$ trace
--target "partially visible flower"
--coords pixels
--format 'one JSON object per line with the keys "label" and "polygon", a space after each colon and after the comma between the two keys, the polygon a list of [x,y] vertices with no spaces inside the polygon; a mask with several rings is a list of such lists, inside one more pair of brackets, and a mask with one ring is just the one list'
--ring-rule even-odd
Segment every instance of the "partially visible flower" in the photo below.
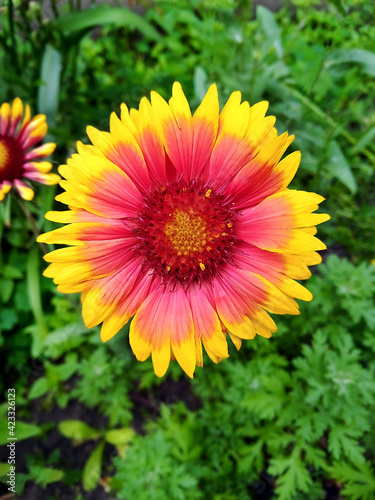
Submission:
{"label": "partially visible flower", "polygon": [[311,293],[296,281],[310,277],[309,266],[322,261],[317,251],[325,249],[325,245],[315,237],[316,225],[329,219],[329,215],[313,213],[323,198],[317,194],[287,189],[299,166],[300,152],[295,152],[280,160],[294,137],[285,133],[279,136],[274,126],[275,118],[265,116],[269,103],[262,102],[250,107],[247,102],[241,103],[241,94],[234,91],[220,114],[216,85],[212,85],[193,117],[180,85],[175,83],[169,104],[153,91],[150,101],[142,98],[139,111],[121,106],[121,121],[113,112],[110,122],[110,134],[88,127],[87,131],[93,145],[78,144],[78,153],[58,170],[65,179],[60,185],[66,190],[56,198],[69,207],[68,211],[47,213],[46,218],[67,225],[38,237],[39,242],[71,245],[44,256],[50,264],[44,275],[53,278],[62,293],[82,292],[83,318],[89,328],[102,322],[101,339],[108,341],[134,316],[130,328],[130,343],[137,360],[144,361],[151,355],[156,375],[163,376],[174,357],[191,378],[196,367],[203,365],[202,346],[214,363],[228,357],[227,334],[238,350],[243,339],[253,339],[257,334],[268,338],[277,328],[268,312],[279,314],[299,314],[296,299],[311,300]]}
{"label": "partially visible flower", "polygon": [[25,179],[49,185],[57,184],[60,179],[59,175],[51,173],[52,163],[45,161],[36,161],[51,155],[55,148],[55,143],[47,143],[38,147],[34,146],[43,139],[47,132],[46,115],[37,115],[31,119],[30,108],[27,104],[22,122],[23,110],[22,100],[16,97],[11,105],[7,103],[3,103],[0,108],[0,202],[13,186],[24,200],[31,200],[34,195],[33,189],[22,180]]}

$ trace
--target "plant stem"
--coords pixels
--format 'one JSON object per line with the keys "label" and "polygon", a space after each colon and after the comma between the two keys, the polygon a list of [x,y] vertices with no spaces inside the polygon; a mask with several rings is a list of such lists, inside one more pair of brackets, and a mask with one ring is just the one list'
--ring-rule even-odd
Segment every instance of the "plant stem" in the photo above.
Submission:
{"label": "plant stem", "polygon": [[57,8],[56,1],[57,0],[51,0],[51,6],[53,13],[55,19],[59,17],[59,12]]}
{"label": "plant stem", "polygon": [[[16,199],[30,226],[36,238],[41,234],[30,211],[21,199],[17,198]],[[40,243],[40,247],[42,251],[43,255],[45,255],[48,253],[48,249],[46,245],[44,243]]]}
{"label": "plant stem", "polygon": [[17,71],[19,71],[19,65],[17,51],[17,46],[15,37],[14,22],[14,9],[13,2],[12,0],[8,0],[8,16],[10,35],[11,44],[10,48],[12,60]]}
{"label": "plant stem", "polygon": [[[311,110],[325,121],[337,131],[341,135],[352,145],[356,145],[357,141],[353,136],[338,123],[333,120],[332,118],[306,97],[297,90],[289,87],[284,86],[285,89],[291,94],[298,99]],[[375,165],[375,156],[368,149],[365,149],[361,152],[373,163],[371,164]]]}

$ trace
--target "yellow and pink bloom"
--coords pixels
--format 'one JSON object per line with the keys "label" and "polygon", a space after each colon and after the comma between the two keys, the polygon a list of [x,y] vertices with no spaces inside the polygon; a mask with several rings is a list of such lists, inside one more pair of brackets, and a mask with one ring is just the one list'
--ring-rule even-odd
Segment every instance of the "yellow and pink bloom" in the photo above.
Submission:
{"label": "yellow and pink bloom", "polygon": [[48,212],[47,218],[67,225],[38,237],[41,242],[70,245],[52,252],[45,257],[50,264],[45,272],[63,293],[82,292],[83,319],[89,328],[102,323],[101,336],[103,341],[109,340],[133,317],[130,329],[130,345],[138,360],[144,361],[151,355],[156,375],[164,376],[171,359],[176,359],[186,373],[192,378],[196,366],[203,365],[202,345],[214,363],[228,357],[227,333],[238,350],[243,339],[252,339],[257,335],[269,338],[277,327],[268,313],[299,314],[297,299],[311,300],[311,293],[295,280],[307,279],[310,275],[308,267],[321,261],[318,251],[326,247],[315,235],[315,225],[330,219],[326,214],[313,214],[323,198],[317,194],[287,189],[299,166],[300,152],[294,152],[280,160],[294,138],[286,133],[277,136],[274,116],[265,117],[268,103],[261,102],[253,106],[241,101],[240,92],[234,92],[220,113],[216,86],[212,85],[193,116],[180,85],[175,83],[169,104],[158,93],[151,92],[151,103],[144,97],[137,111],[122,104],[120,120],[114,112],[110,120],[110,134],[90,127],[86,129],[93,145],[77,144],[78,152],[58,170],[65,179],[60,184],[65,191],[56,198],[70,208],[64,212]]}
{"label": "yellow and pink bloom", "polygon": [[35,147],[45,136],[47,131],[46,115],[37,115],[31,119],[30,107],[27,105],[24,113],[22,101],[17,97],[11,105],[7,103],[3,103],[0,108],[0,201],[4,199],[13,186],[22,198],[30,201],[34,195],[33,189],[28,185],[28,181],[35,181],[47,185],[57,184],[61,178],[56,174],[50,173],[52,166],[50,162],[40,160],[51,155],[55,148],[55,144],[48,143]]}

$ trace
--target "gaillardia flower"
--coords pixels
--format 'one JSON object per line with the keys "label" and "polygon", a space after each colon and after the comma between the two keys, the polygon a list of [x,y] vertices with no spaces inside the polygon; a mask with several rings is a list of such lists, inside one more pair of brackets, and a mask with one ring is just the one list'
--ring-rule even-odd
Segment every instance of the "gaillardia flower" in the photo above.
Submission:
{"label": "gaillardia flower", "polygon": [[46,115],[37,115],[31,119],[30,108],[27,104],[22,122],[23,106],[21,99],[16,98],[11,105],[7,103],[3,103],[0,108],[0,201],[2,201],[13,185],[23,199],[30,200],[34,197],[34,190],[21,179],[25,179],[49,185],[57,184],[61,178],[57,174],[49,173],[52,167],[51,163],[44,161],[40,162],[36,161],[51,155],[55,148],[55,144],[49,142],[36,148],[35,145],[43,139],[47,132]]}
{"label": "gaillardia flower", "polygon": [[44,274],[53,279],[63,293],[82,292],[83,318],[89,328],[102,322],[101,339],[108,341],[133,317],[130,329],[130,345],[138,360],[144,361],[151,355],[156,375],[163,376],[174,357],[191,378],[196,365],[202,366],[202,345],[214,363],[228,357],[227,333],[238,350],[243,339],[253,339],[257,334],[267,338],[277,329],[268,312],[280,314],[298,314],[298,305],[294,299],[311,300],[311,293],[294,280],[310,277],[308,267],[321,261],[316,251],[326,247],[315,236],[315,225],[327,220],[328,215],[312,214],[324,198],[316,194],[286,189],[299,166],[300,152],[295,152],[279,161],[294,138],[286,133],[277,136],[274,117],[264,117],[269,104],[261,102],[253,106],[241,101],[240,92],[234,92],[220,113],[216,86],[212,85],[193,116],[180,85],[175,83],[169,104],[158,93],[151,92],[151,103],[143,97],[138,111],[121,105],[121,120],[112,112],[109,134],[88,126],[87,132],[93,145],[77,144],[78,152],[58,170],[65,179],[60,184],[66,190],[55,199],[70,206],[67,212],[48,212],[47,218],[67,225],[41,236],[38,241],[71,245],[52,252],[45,257],[50,264]]}

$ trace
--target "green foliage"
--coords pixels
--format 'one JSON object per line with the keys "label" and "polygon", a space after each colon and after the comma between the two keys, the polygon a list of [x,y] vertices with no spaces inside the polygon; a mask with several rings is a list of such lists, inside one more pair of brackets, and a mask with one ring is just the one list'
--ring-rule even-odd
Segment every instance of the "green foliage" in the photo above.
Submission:
{"label": "green foliage", "polygon": [[370,500],[374,498],[375,494],[375,475],[373,470],[366,464],[358,468],[352,466],[348,464],[343,463],[341,464],[333,464],[332,473],[341,483],[342,481],[345,485],[342,493],[353,500]]}
{"label": "green foliage", "polygon": [[[0,341],[3,371],[2,390],[12,383],[17,392],[17,440],[44,440],[36,456],[27,455],[25,469],[17,472],[18,495],[28,480],[43,490],[56,484],[72,487],[71,497],[84,498],[110,475],[111,496],[144,500],[173,499],[255,500],[263,497],[278,500],[317,500],[328,498],[327,483],[345,500],[370,500],[375,497],[374,471],[375,313],[374,219],[375,115],[373,92],[375,82],[374,3],[363,0],[292,0],[274,14],[262,5],[252,10],[249,0],[139,1],[145,11],[139,15],[126,8],[94,5],[82,12],[79,0],[65,3],[50,2],[52,13],[43,10],[44,2],[7,1],[0,11],[0,88],[4,101],[19,96],[49,118],[49,139],[58,142],[54,163],[65,162],[77,139],[86,141],[85,129],[88,124],[107,130],[110,111],[119,111],[121,101],[135,107],[153,89],[168,99],[173,81],[180,81],[194,110],[212,82],[216,81],[222,103],[237,89],[250,104],[268,99],[279,133],[288,130],[297,136],[291,148],[302,150],[302,164],[292,187],[319,192],[327,198],[324,208],[332,218],[319,233],[330,253],[308,284],[315,300],[301,306],[301,316],[277,319],[278,331],[272,340],[259,338],[245,343],[240,353],[231,348],[231,358],[218,366],[207,361],[180,398],[199,400],[197,411],[188,410],[184,404],[161,405],[161,396],[171,383],[182,383],[181,370],[173,363],[168,380],[156,379],[149,362],[136,363],[128,345],[128,326],[107,344],[100,344],[98,327],[89,331],[82,322],[79,296],[62,296],[51,281],[41,277],[41,254],[35,244],[35,235],[55,227],[42,216],[54,207],[55,188],[38,186],[34,202],[22,205],[15,196],[0,204]],[[75,452],[88,448],[80,470],[71,470],[58,452],[44,451],[57,426]],[[77,406],[97,415],[102,424],[87,423],[71,412]],[[38,417],[59,410],[60,420],[39,424]],[[113,460],[108,457],[113,445],[117,456]],[[1,422],[5,422],[5,407],[1,406]],[[1,481],[7,470],[0,464]]]}
{"label": "green foliage", "polygon": [[34,480],[38,484],[45,488],[47,484],[53,483],[59,481],[63,478],[64,474],[62,470],[55,469],[38,465],[31,465],[29,472],[29,479]]}
{"label": "green foliage", "polygon": [[80,444],[86,440],[96,439],[101,435],[97,430],[78,420],[71,420],[67,421],[60,422],[59,427],[60,432],[66,437],[74,440],[75,444]]}
{"label": "green foliage", "polygon": [[[157,440],[159,471],[163,471],[173,458],[176,467],[186,467],[198,479],[200,491],[208,498],[218,498],[224,492],[224,498],[249,498],[247,491],[254,493],[262,486],[257,477],[265,477],[264,488],[276,481],[275,498],[284,500],[324,498],[323,481],[329,474],[341,483],[349,500],[359,498],[354,485],[363,483],[363,495],[373,490],[368,454],[372,452],[367,444],[373,428],[373,403],[375,396],[375,363],[369,363],[359,347],[363,341],[363,335],[374,326],[366,321],[366,310],[374,308],[375,284],[373,278],[373,267],[366,265],[356,266],[333,255],[320,267],[321,275],[311,277],[311,288],[321,291],[320,299],[304,307],[312,306],[311,317],[305,310],[302,315],[285,320],[273,341],[259,340],[239,352],[239,359],[217,366],[208,365],[198,373],[193,385],[195,392],[204,403],[201,409],[192,414],[180,404],[171,410],[163,408],[161,419],[156,423],[150,425],[146,437],[134,440],[125,460],[117,459],[116,464],[118,470],[112,484],[124,494],[132,488],[146,487],[148,478],[134,476],[138,463],[152,463]],[[290,344],[284,340],[290,336],[294,347],[300,345],[300,353],[290,360]],[[350,294],[358,299],[354,309],[347,306]],[[168,489],[174,479],[163,476],[163,483]],[[189,494],[181,493],[181,498],[189,498]],[[153,465],[148,465],[147,470],[152,470]]]}
{"label": "green foliage", "polygon": [[97,485],[101,476],[103,454],[105,442],[109,443],[116,446],[120,455],[123,455],[128,443],[133,439],[134,431],[129,428],[113,429],[106,431],[97,430],[78,420],[67,420],[59,423],[59,431],[66,437],[73,440],[73,445],[78,445],[86,441],[101,439],[90,455],[85,464],[82,475],[83,490],[88,491],[94,490]]}
{"label": "green foliage", "polygon": [[87,461],[83,470],[83,486],[86,491],[90,491],[94,489],[98,483],[100,478],[101,473],[102,461],[104,446],[104,441],[101,441],[93,451]]}
{"label": "green foliage", "polygon": [[78,368],[77,358],[77,354],[73,352],[67,355],[63,363],[57,364],[51,363],[47,361],[44,364],[46,375],[37,379],[31,387],[27,397],[30,399],[38,398],[47,394],[48,396],[46,402],[54,397],[61,408],[66,406],[69,400],[70,396],[62,387],[62,384],[71,378],[73,374],[77,372]]}
{"label": "green foliage", "polygon": [[112,486],[120,490],[116,496],[121,499],[136,497],[140,500],[162,500],[166,498],[173,500],[193,499],[197,500],[204,497],[198,486],[197,475],[199,471],[192,460],[182,460],[175,456],[174,447],[177,439],[167,439],[160,429],[142,438],[138,436],[134,441],[134,446],[128,452],[124,461],[116,460],[115,462],[118,467],[118,472]]}
{"label": "green foliage", "polygon": [[[16,424],[13,430],[14,432],[14,437],[16,437],[18,442],[24,440],[37,436],[41,434],[41,429],[36,425],[21,421],[17,420]],[[7,439],[13,436],[9,436],[7,416],[8,407],[9,406],[5,403],[0,406],[0,446],[12,442]]]}
{"label": "green foliage", "polygon": [[[128,392],[131,386],[131,380],[127,375],[127,367],[129,364],[129,353],[121,353],[121,357],[112,353],[102,346],[95,350],[85,359],[81,361],[78,372],[81,377],[71,395],[76,397],[88,406],[93,407],[98,406],[101,412],[109,418],[110,426],[114,426],[118,424],[127,425],[130,423],[132,417],[130,412],[131,404],[129,399]],[[107,389],[111,387],[110,391]]]}

